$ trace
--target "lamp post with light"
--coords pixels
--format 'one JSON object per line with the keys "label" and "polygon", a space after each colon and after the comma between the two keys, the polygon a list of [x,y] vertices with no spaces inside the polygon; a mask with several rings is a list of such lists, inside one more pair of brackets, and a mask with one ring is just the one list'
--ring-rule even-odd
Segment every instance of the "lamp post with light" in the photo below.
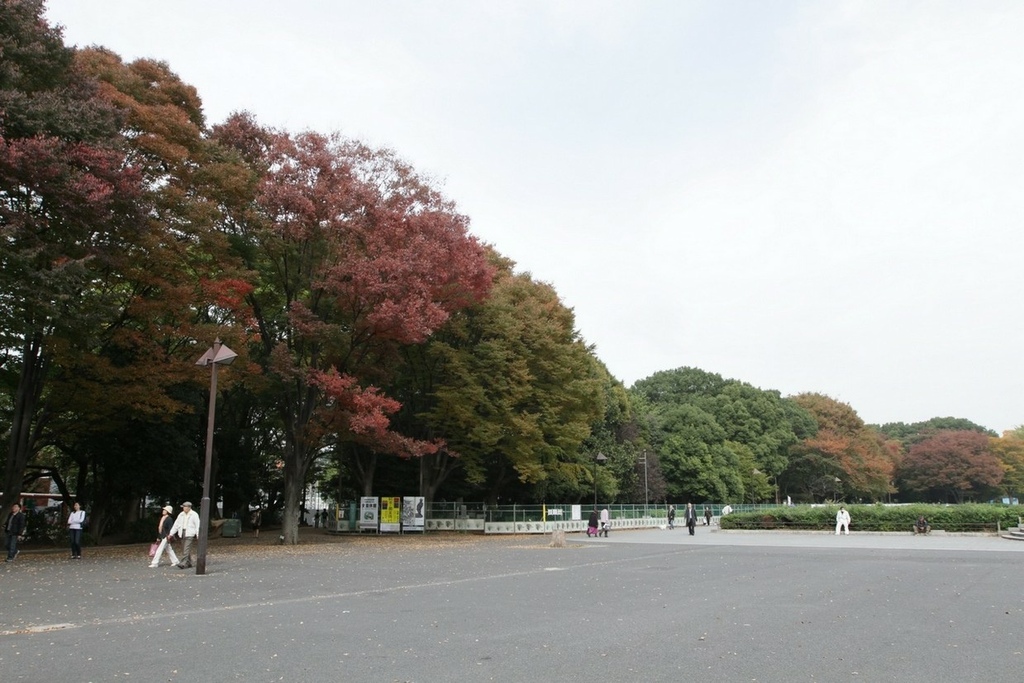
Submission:
{"label": "lamp post with light", "polygon": [[200,526],[197,551],[196,575],[205,575],[207,543],[209,531],[211,470],[217,384],[217,365],[230,365],[237,355],[217,338],[211,348],[197,361],[195,365],[211,367],[211,379],[204,470],[203,491],[200,514]]}
{"label": "lamp post with light", "polygon": [[597,510],[597,470],[598,464],[602,464],[607,461],[607,457],[603,453],[599,452],[594,456],[594,469],[593,473],[594,485],[594,509]]}
{"label": "lamp post with light", "polygon": [[648,516],[649,496],[648,481],[648,453],[646,449],[641,452],[640,461],[644,467],[645,502],[644,514],[645,518]]}

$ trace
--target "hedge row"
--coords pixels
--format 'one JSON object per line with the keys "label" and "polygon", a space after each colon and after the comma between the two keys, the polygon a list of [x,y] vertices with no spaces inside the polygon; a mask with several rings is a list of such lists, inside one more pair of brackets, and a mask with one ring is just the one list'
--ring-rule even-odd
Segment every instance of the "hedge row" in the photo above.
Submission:
{"label": "hedge row", "polygon": [[[924,514],[932,529],[956,532],[987,531],[1016,527],[1024,513],[1024,506],[1012,506],[983,504],[937,505],[919,504],[890,506],[878,505],[846,505],[851,517],[850,530],[857,531],[909,532],[919,516]],[[782,529],[833,530],[839,505],[778,507],[754,512],[732,513],[721,518],[721,529]]]}

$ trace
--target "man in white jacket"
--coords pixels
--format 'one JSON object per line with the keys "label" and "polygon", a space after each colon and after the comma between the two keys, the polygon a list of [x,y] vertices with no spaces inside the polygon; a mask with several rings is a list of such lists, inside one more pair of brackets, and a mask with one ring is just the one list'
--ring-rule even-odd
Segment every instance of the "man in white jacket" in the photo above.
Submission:
{"label": "man in white jacket", "polygon": [[193,548],[197,540],[200,526],[200,515],[193,511],[191,502],[186,501],[182,505],[182,512],[178,515],[170,532],[170,536],[178,535],[184,538],[184,542],[181,559],[176,566],[182,569],[193,567],[192,554]]}
{"label": "man in white jacket", "polygon": [[845,507],[841,506],[836,516],[836,527],[835,534],[840,536],[840,530],[843,529],[846,535],[849,535],[849,526],[851,519],[848,511],[845,510]]}

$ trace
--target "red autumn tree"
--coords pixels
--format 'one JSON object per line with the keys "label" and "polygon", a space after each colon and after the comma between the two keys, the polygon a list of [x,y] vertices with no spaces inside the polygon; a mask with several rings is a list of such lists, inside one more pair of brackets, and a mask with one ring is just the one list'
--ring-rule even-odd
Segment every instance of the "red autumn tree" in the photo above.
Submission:
{"label": "red autumn tree", "polygon": [[256,274],[256,288],[248,299],[260,342],[253,352],[274,382],[274,398],[283,426],[283,467],[285,479],[285,541],[296,543],[300,496],[308,468],[320,455],[344,442],[357,442],[378,452],[414,457],[438,449],[439,443],[416,440],[395,432],[389,421],[400,405],[377,388],[389,379],[402,345],[424,342],[454,312],[484,298],[493,276],[482,246],[467,233],[468,221],[452,204],[392,153],[333,136],[306,133],[295,136],[258,127],[248,116],[238,115],[215,129],[215,138],[234,148],[250,162],[258,181],[250,202],[237,205],[227,228],[247,266]]}
{"label": "red autumn tree", "polygon": [[991,452],[989,436],[973,431],[942,431],[931,437],[912,446],[902,462],[899,473],[902,489],[940,496],[952,496],[955,502],[962,503],[967,496],[1000,485],[1005,472],[997,456]]}

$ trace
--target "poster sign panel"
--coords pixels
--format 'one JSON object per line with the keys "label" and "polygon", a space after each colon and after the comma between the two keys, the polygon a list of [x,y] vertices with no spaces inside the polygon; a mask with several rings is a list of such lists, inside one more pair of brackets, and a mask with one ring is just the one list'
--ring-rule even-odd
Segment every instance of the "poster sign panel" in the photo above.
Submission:
{"label": "poster sign panel", "polygon": [[401,497],[382,497],[380,500],[381,504],[379,529],[381,533],[393,532],[397,533],[401,531]]}
{"label": "poster sign panel", "polygon": [[375,531],[378,530],[378,499],[375,497],[360,497],[360,509],[358,521],[360,531],[370,529]]}
{"label": "poster sign panel", "polygon": [[423,532],[425,525],[425,517],[424,512],[425,498],[420,496],[415,497],[403,497],[402,517],[401,522],[403,531]]}

